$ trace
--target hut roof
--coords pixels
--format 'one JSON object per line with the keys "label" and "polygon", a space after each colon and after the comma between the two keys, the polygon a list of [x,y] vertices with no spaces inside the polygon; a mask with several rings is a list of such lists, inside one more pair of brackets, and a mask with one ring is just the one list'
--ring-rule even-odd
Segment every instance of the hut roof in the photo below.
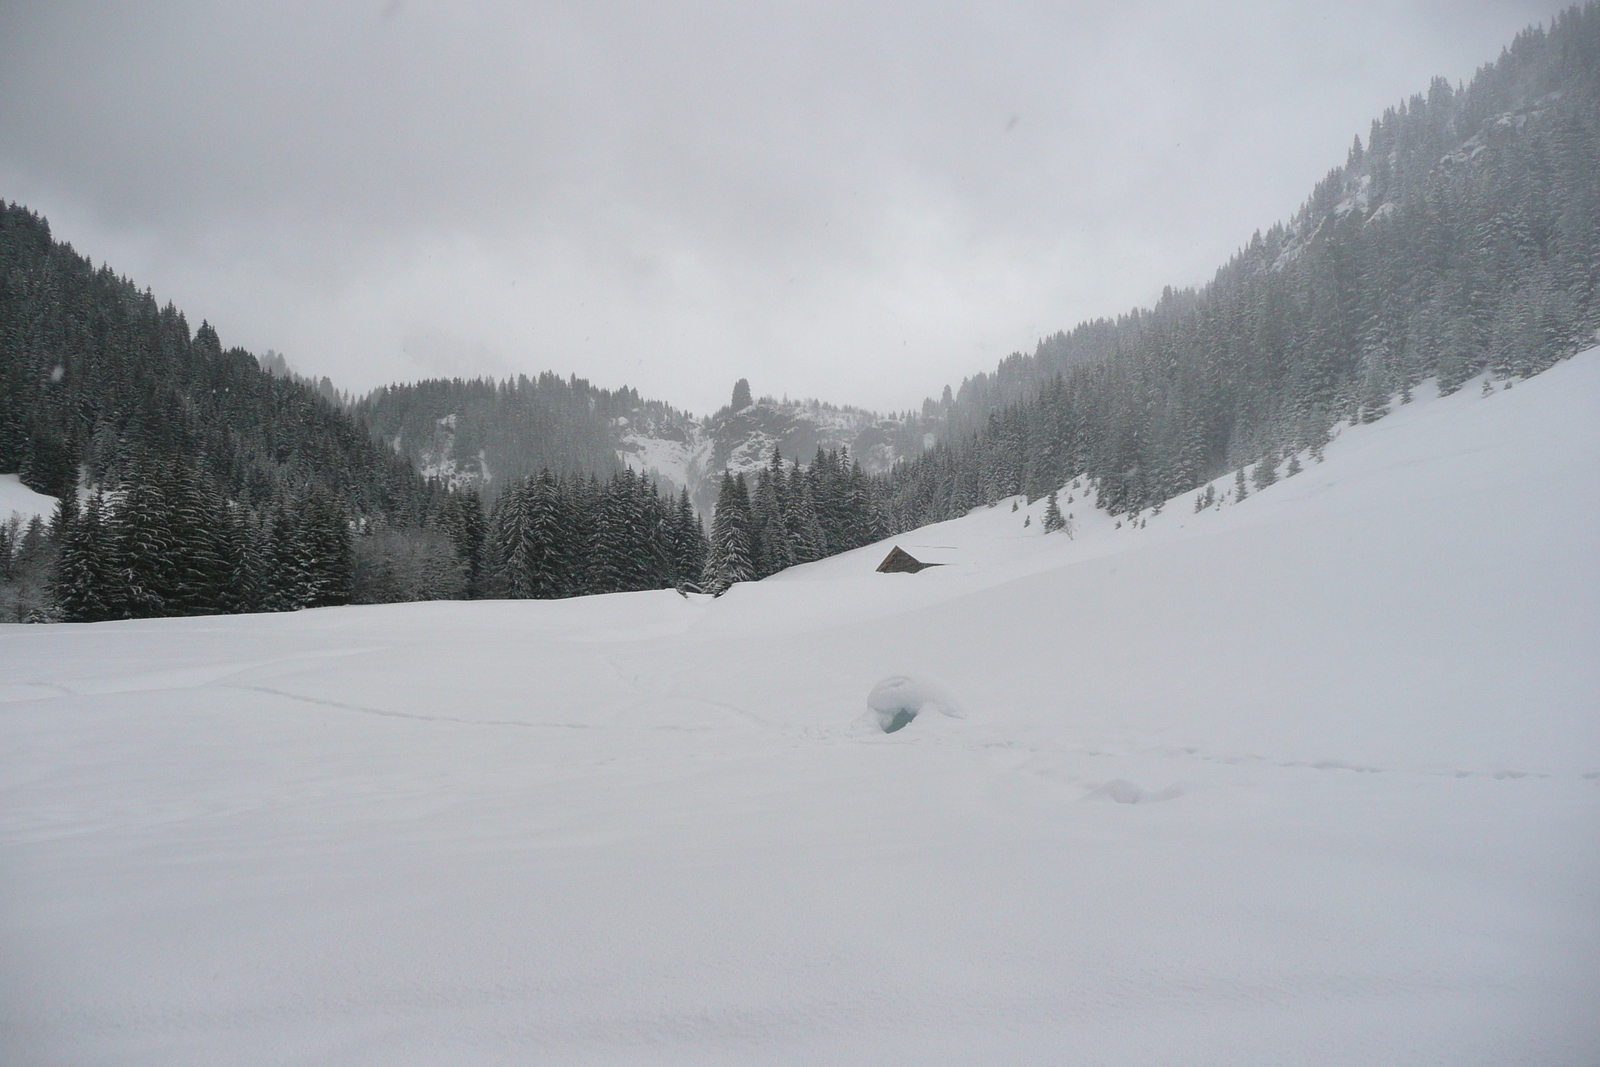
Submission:
{"label": "hut roof", "polygon": [[942,565],[937,563],[928,563],[920,561],[896,545],[875,570],[881,573],[915,573],[928,567]]}

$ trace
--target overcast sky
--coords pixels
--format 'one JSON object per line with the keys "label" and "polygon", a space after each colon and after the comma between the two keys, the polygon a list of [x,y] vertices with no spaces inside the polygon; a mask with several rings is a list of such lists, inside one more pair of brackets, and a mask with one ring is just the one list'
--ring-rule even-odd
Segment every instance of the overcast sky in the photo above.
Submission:
{"label": "overcast sky", "polygon": [[218,328],[225,344],[282,351],[296,368],[359,391],[393,380],[557,370],[703,412],[725,403],[737,376],[762,392],[901,410],[1061,328],[1151,303],[1165,285],[1201,284],[1255,230],[1288,216],[1380,112],[1442,75],[1463,81],[1552,6],[1514,0],[1347,0],[1343,4],[1114,2],[829,4],[433,2],[82,3],[69,0],[0,0],[0,195],[45,213],[58,237]]}

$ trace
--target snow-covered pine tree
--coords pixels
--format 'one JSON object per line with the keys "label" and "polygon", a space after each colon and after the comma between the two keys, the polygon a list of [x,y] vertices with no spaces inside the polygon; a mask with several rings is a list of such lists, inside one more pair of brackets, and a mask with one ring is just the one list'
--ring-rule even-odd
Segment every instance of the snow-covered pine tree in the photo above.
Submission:
{"label": "snow-covered pine tree", "polygon": [[760,576],[758,562],[762,550],[760,531],[756,528],[753,516],[752,496],[745,473],[741,472],[734,477],[736,504],[742,526],[746,548],[746,557],[750,571],[750,577],[737,580],[757,580]]}
{"label": "snow-covered pine tree", "polygon": [[297,535],[294,517],[287,502],[279,502],[264,532],[264,580],[262,584],[262,607],[268,611],[294,611],[305,607],[310,601],[309,577],[305,572],[303,559],[297,550]]}
{"label": "snow-covered pine tree", "polygon": [[262,610],[263,563],[262,558],[263,533],[253,513],[242,505],[229,504],[224,506],[221,548],[226,574],[223,585],[222,610],[229,613],[241,613]]}
{"label": "snow-covered pine tree", "polygon": [[1048,495],[1042,524],[1045,534],[1049,534],[1065,528],[1066,520],[1059,508],[1058,491],[1052,489]]}
{"label": "snow-covered pine tree", "polygon": [[686,487],[680,490],[675,512],[675,520],[672,531],[672,576],[674,584],[692,583],[697,584],[702,580],[706,559],[706,538],[701,520],[695,512]]}
{"label": "snow-covered pine tree", "polygon": [[531,598],[534,594],[532,566],[535,553],[530,528],[529,499],[533,490],[528,478],[508,486],[502,493],[494,510],[489,537],[493,547],[493,570],[491,585],[495,596],[513,599]]}
{"label": "snow-covered pine tree", "polygon": [[828,555],[827,539],[813,494],[814,490],[808,472],[802,470],[797,457],[790,470],[788,481],[789,497],[789,531],[796,563],[805,563],[824,558]]}
{"label": "snow-covered pine tree", "polygon": [[308,607],[340,606],[349,602],[354,578],[354,543],[349,518],[343,506],[320,489],[313,489],[303,504],[297,525],[299,549],[303,556],[308,577]]}
{"label": "snow-covered pine tree", "polygon": [[592,590],[598,594],[632,590],[635,576],[632,555],[636,550],[630,512],[634,504],[631,491],[632,470],[625,470],[622,475],[614,476],[604,488],[596,517],[591,560]]}
{"label": "snow-covered pine tree", "polygon": [[597,591],[595,549],[599,513],[603,498],[603,488],[597,476],[591,473],[588,478],[574,478],[570,487],[571,544],[570,553],[572,561],[573,588],[578,595],[585,595]]}
{"label": "snow-covered pine tree", "polygon": [[774,446],[775,474],[773,464],[760,470],[756,477],[756,487],[751,501],[753,543],[758,546],[759,557],[756,561],[757,573],[761,578],[788,567],[786,536],[779,491],[783,476],[781,461]]}
{"label": "snow-covered pine tree", "polygon": [[864,467],[846,454],[845,461],[848,467],[845,486],[844,509],[846,517],[846,548],[854,548],[869,544],[881,537],[882,533],[873,504]]}
{"label": "snow-covered pine tree", "polygon": [[109,536],[103,520],[103,503],[101,493],[95,492],[77,517],[66,519],[62,526],[62,543],[52,581],[52,591],[57,608],[65,620],[71,622],[94,622],[117,617],[106,597],[111,593],[108,563]]}
{"label": "snow-covered pine tree", "polygon": [[751,560],[748,530],[748,504],[741,500],[740,486],[731,473],[725,471],[714,514],[702,586],[718,596],[737,582],[753,580],[755,576],[754,564]]}
{"label": "snow-covered pine tree", "polygon": [[1388,374],[1380,367],[1375,367],[1367,375],[1361,407],[1361,421],[1366,424],[1376,421],[1389,413],[1390,392]]}
{"label": "snow-covered pine tree", "polygon": [[230,576],[224,539],[227,527],[221,498],[193,467],[180,460],[169,471],[167,486],[171,512],[173,585],[167,607],[169,612],[176,615],[212,614],[226,610],[225,584]]}
{"label": "snow-covered pine tree", "polygon": [[546,467],[531,483],[523,506],[526,531],[525,563],[528,595],[535,598],[552,599],[569,595],[570,585],[569,549],[572,536],[560,489],[554,477]]}
{"label": "snow-covered pine tree", "polygon": [[1255,466],[1252,476],[1252,481],[1258,489],[1268,487],[1277,481],[1277,468],[1279,460],[1276,450],[1269,448]]}
{"label": "snow-covered pine tree", "polygon": [[634,482],[635,505],[630,514],[639,548],[637,555],[637,582],[635,589],[660,589],[672,585],[672,542],[670,508],[662,499],[657,484],[639,475]]}
{"label": "snow-covered pine tree", "polygon": [[476,487],[468,485],[452,498],[441,525],[453,542],[456,552],[466,571],[466,594],[470,599],[484,594],[484,551],[488,532],[481,497]]}
{"label": "snow-covered pine tree", "polygon": [[110,530],[119,597],[111,606],[116,618],[157,618],[170,614],[169,603],[176,580],[172,515],[162,481],[148,463],[141,463],[110,514],[107,524]]}

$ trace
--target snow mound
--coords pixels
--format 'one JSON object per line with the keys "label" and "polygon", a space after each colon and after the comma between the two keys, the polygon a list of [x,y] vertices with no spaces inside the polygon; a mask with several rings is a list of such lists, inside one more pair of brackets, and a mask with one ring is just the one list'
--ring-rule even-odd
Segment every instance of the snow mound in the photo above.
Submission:
{"label": "snow mound", "polygon": [[1083,799],[1109,801],[1120,804],[1155,803],[1174,799],[1182,795],[1183,790],[1175,785],[1158,792],[1150,792],[1126,779],[1118,778],[1107,782],[1090,790]]}
{"label": "snow mound", "polygon": [[893,675],[880,680],[867,695],[868,715],[884,733],[893,733],[907,726],[924,710],[931,709],[953,718],[965,718],[965,712],[943,686],[924,677]]}

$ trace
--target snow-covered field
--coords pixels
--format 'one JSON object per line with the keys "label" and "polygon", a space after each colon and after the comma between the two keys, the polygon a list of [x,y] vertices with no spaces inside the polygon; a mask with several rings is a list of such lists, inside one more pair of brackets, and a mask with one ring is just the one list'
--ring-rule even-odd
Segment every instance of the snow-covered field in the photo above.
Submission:
{"label": "snow-covered field", "polygon": [[[214,619],[0,629],[0,1062],[22,1064],[1453,1064],[1591,1065],[1600,1060],[1600,349],[1503,392],[1421,399],[1373,425],[1345,429],[1322,462],[1240,503],[1194,515],[1190,498],[1121,530],[1075,495],[1076,539],[1040,535],[1039,516],[1003,505],[896,541],[947,566],[908,576],[872,573],[887,544],[798,569],[711,601],[662,592],[550,602],[423,604]],[[891,674],[914,679],[879,689],[941,695],[904,729],[884,734],[867,694]]]}

